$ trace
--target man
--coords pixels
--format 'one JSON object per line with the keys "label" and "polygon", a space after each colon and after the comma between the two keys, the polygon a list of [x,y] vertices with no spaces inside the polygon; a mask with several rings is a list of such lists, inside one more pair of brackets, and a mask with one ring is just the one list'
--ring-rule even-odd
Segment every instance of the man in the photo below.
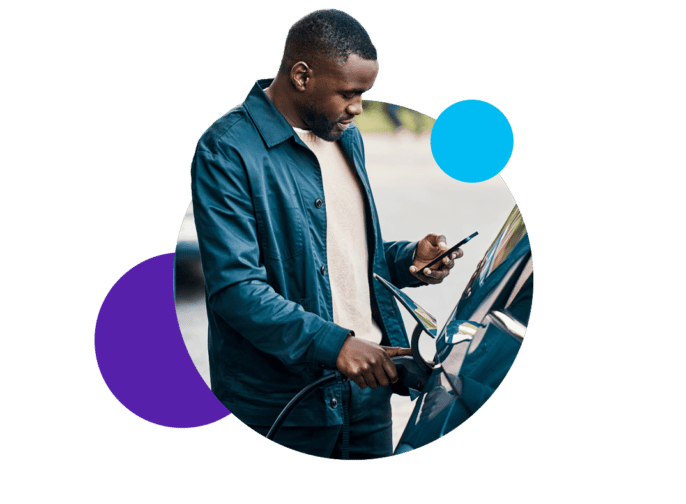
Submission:
{"label": "man", "polygon": [[398,379],[391,355],[407,354],[408,340],[395,302],[388,292],[371,279],[374,272],[400,288],[440,282],[448,273],[460,251],[434,272],[421,269],[447,248],[443,237],[431,234],[418,243],[383,242],[366,172],[361,135],[351,120],[362,112],[360,95],[372,87],[378,72],[375,49],[362,25],[346,14],[336,10],[316,11],[297,22],[289,32],[281,65],[275,80],[258,81],[244,103],[217,121],[199,140],[192,168],[193,205],[206,285],[212,391],[234,415],[264,435],[288,401],[312,381],[337,369],[351,380],[326,387],[304,400],[291,415],[277,437],[277,442],[303,452],[326,457],[370,458],[391,455],[390,384]]}

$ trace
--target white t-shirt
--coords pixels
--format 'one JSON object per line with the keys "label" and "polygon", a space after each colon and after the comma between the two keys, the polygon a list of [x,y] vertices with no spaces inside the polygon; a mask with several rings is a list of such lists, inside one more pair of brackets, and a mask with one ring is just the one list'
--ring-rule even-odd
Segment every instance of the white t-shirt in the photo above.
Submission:
{"label": "white t-shirt", "polygon": [[324,191],[324,204],[327,220],[327,266],[332,296],[334,324],[354,331],[356,337],[377,343],[381,342],[382,332],[372,318],[368,269],[367,232],[366,228],[364,190],[355,171],[344,155],[339,142],[328,142],[305,130],[294,128],[297,134],[316,156],[321,168]]}

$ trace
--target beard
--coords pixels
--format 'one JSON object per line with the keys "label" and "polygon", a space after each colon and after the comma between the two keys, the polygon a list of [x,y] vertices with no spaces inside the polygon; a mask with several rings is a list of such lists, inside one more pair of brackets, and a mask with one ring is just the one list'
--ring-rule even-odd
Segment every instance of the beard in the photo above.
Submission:
{"label": "beard", "polygon": [[322,113],[311,106],[309,106],[305,113],[304,121],[309,127],[312,133],[325,141],[332,142],[339,140],[343,132],[336,130],[336,124],[342,120],[339,118],[331,121]]}

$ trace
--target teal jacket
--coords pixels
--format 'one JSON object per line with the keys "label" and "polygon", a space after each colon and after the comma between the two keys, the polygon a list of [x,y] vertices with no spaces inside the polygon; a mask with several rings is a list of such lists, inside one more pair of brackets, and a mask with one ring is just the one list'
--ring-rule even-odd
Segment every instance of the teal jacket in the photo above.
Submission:
{"label": "teal jacket", "polygon": [[[319,162],[263,92],[272,80],[258,81],[244,102],[219,119],[200,138],[191,167],[193,209],[206,285],[206,299],[209,327],[209,359],[212,391],[229,410],[247,424],[270,425],[287,402],[300,390],[335,367],[337,355],[351,329],[334,324],[326,254],[326,204]],[[383,334],[383,344],[408,347],[407,336],[397,307],[390,293],[371,279],[373,271],[400,288],[423,284],[408,272],[416,243],[383,241],[364,162],[364,149],[360,131],[352,123],[340,139],[344,153],[352,160],[364,190],[367,224],[372,313]],[[285,425],[322,426],[342,424],[342,386],[333,385],[309,397],[295,410]]]}

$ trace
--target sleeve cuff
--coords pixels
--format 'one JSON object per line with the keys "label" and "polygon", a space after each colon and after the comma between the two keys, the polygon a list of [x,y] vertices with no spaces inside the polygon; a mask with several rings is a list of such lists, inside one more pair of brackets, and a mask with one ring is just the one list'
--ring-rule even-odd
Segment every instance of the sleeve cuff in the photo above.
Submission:
{"label": "sleeve cuff", "polygon": [[324,369],[336,369],[336,361],[341,348],[345,340],[352,331],[341,327],[333,323],[329,322],[315,337],[315,349],[314,365],[319,368]]}
{"label": "sleeve cuff", "polygon": [[396,265],[396,272],[398,280],[397,288],[414,287],[422,286],[427,284],[412,274],[409,270],[410,267],[413,263],[415,253],[418,242],[412,242],[406,246],[399,256]]}

